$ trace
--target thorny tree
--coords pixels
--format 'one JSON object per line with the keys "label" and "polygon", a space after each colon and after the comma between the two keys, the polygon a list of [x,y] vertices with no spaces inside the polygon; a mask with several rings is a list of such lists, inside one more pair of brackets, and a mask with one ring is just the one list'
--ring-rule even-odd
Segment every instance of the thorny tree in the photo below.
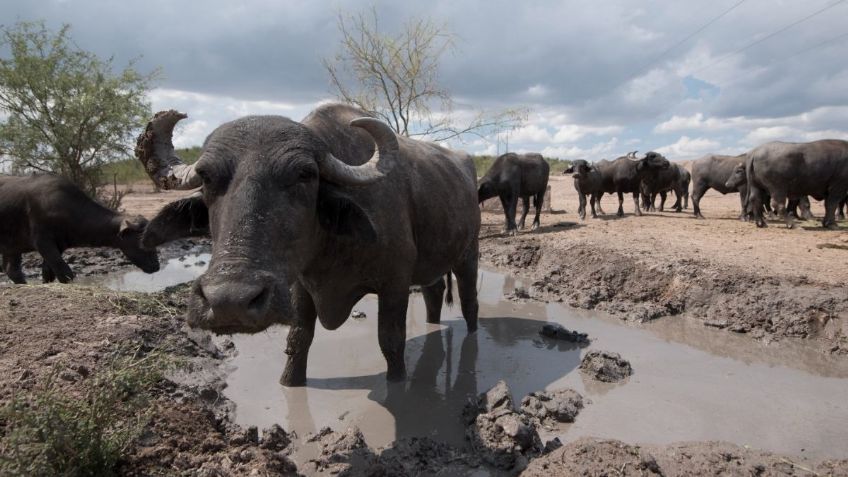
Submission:
{"label": "thorny tree", "polygon": [[57,32],[49,31],[42,22],[33,23],[24,22],[0,29],[0,46],[8,51],[8,57],[0,57],[0,110],[7,116],[0,124],[0,156],[7,156],[13,170],[20,172],[52,172],[67,177],[93,197],[99,184],[100,168],[106,162],[124,157],[132,150],[133,134],[151,114],[145,95],[158,72],[143,75],[136,71],[131,63],[120,72],[114,73],[111,58],[104,60],[77,47],[68,36],[69,26],[65,25]]}
{"label": "thorny tree", "polygon": [[368,13],[352,15],[339,13],[338,26],[342,38],[339,52],[332,59],[324,59],[323,63],[329,75],[332,88],[340,99],[368,111],[387,122],[398,134],[409,136],[423,136],[436,141],[456,138],[469,133],[481,136],[520,125],[528,113],[522,109],[510,109],[496,112],[474,111],[465,114],[461,124],[454,116],[454,102],[450,94],[438,81],[439,65],[442,56],[454,48],[454,36],[446,26],[425,18],[413,18],[404,25],[399,33],[392,35],[380,31],[377,11],[373,9]]}

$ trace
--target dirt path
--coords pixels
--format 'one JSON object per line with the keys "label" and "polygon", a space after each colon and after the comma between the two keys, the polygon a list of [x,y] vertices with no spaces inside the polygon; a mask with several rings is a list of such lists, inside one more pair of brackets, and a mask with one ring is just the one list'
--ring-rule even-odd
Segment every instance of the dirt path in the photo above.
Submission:
{"label": "dirt path", "polygon": [[[848,223],[842,222],[839,231],[823,230],[810,222],[790,231],[776,222],[764,230],[738,220],[738,196],[709,193],[700,201],[707,220],[695,220],[689,212],[648,213],[640,218],[632,214],[632,200],[626,198],[624,218],[612,215],[581,221],[576,217],[577,198],[569,177],[552,177],[554,214],[543,214],[542,228],[534,233],[525,232],[511,238],[500,234],[503,217],[484,212],[481,239],[481,261],[526,278],[532,283],[530,296],[544,300],[561,300],[577,307],[607,311],[627,320],[643,322],[662,317],[680,315],[701,321],[706,325],[752,336],[756,339],[775,340],[788,337],[809,339],[825,352],[848,354]],[[604,211],[614,213],[618,202],[605,197]],[[813,203],[813,213],[822,214],[821,204]]]}

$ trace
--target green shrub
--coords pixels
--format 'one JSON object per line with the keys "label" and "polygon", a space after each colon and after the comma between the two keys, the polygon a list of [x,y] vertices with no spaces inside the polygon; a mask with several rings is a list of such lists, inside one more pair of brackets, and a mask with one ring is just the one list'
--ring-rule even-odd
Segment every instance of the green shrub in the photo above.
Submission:
{"label": "green shrub", "polygon": [[114,476],[116,464],[143,430],[151,415],[148,405],[152,388],[162,377],[169,363],[160,352],[152,352],[143,357],[120,355],[113,356],[103,368],[83,383],[84,390],[78,395],[74,395],[57,385],[57,371],[38,389],[25,396],[17,396],[0,411],[0,475],[65,476]]}

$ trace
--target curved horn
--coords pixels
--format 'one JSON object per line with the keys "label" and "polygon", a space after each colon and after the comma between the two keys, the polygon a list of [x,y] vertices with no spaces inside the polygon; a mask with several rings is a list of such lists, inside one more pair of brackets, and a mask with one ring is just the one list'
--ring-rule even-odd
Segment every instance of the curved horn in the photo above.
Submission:
{"label": "curved horn", "polygon": [[397,137],[392,129],[383,122],[371,117],[361,117],[351,121],[350,126],[357,127],[365,130],[375,141],[376,149],[372,157],[366,163],[359,166],[353,166],[345,163],[328,153],[318,163],[321,176],[329,181],[346,185],[366,185],[374,182],[382,178],[391,170],[399,154],[399,146]]}
{"label": "curved horn", "polygon": [[202,185],[202,180],[196,173],[193,165],[186,165],[176,154],[172,143],[173,129],[180,120],[187,118],[187,114],[172,110],[157,112],[144,130],[138,137],[135,150],[135,154],[154,183],[164,189],[193,189]]}

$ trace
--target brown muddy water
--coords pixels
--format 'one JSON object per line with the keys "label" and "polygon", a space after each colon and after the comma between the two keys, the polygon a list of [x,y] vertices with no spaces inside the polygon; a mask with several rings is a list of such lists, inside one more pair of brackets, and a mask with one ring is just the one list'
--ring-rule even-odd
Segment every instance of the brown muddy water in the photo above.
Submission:
{"label": "brown muddy water", "polygon": [[[480,326],[478,332],[468,336],[458,307],[443,309],[441,325],[428,325],[421,295],[412,294],[408,313],[406,357],[409,378],[405,383],[386,384],[385,363],[377,344],[375,296],[367,296],[354,308],[367,314],[365,319],[351,319],[335,332],[318,328],[310,353],[306,388],[286,388],[277,383],[283,369],[286,326],[277,326],[257,335],[233,335],[237,354],[223,363],[228,375],[225,395],[236,404],[236,423],[264,428],[276,423],[302,437],[327,425],[335,429],[358,425],[370,446],[382,446],[399,437],[425,435],[461,446],[465,440],[461,412],[468,399],[504,379],[518,400],[531,391],[571,387],[590,401],[573,424],[541,431],[543,439],[558,436],[565,442],[584,436],[613,438],[632,443],[655,444],[700,440],[721,440],[775,452],[821,458],[847,457],[848,451],[848,362],[826,355],[801,342],[763,343],[671,317],[646,325],[631,325],[605,315],[536,301],[513,302],[503,297],[522,283],[497,272],[484,270],[480,275]],[[154,276],[133,272],[106,278],[105,286],[122,290],[152,291],[190,279],[202,272],[209,255],[193,255],[181,260],[173,259]],[[616,352],[631,362],[635,374],[619,385],[593,382],[577,370],[582,355],[591,348]],[[548,321],[589,334],[591,344],[584,348],[543,338],[537,332]]]}

